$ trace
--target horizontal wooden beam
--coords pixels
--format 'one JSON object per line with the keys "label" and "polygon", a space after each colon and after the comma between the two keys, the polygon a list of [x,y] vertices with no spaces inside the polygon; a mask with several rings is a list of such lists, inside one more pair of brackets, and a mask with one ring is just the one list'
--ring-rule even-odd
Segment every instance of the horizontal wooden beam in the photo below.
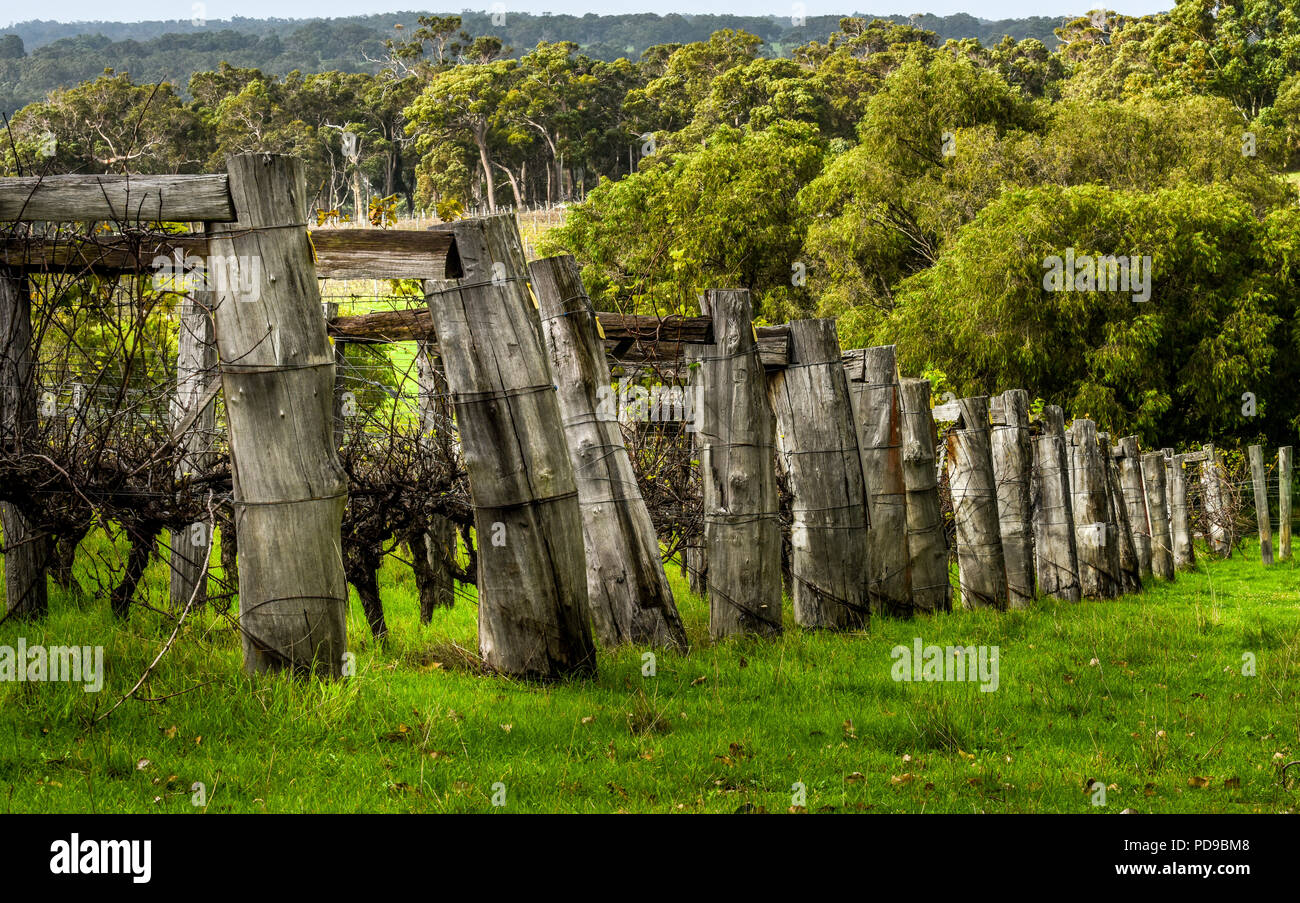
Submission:
{"label": "horizontal wooden beam", "polygon": [[106,174],[0,178],[0,221],[99,222],[131,223],[164,222],[231,222],[235,217],[226,175],[110,175]]}

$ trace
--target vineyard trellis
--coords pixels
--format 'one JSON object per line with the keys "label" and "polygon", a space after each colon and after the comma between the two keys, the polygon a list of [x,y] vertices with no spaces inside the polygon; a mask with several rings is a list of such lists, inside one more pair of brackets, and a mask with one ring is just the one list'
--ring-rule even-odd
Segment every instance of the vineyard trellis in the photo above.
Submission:
{"label": "vineyard trellis", "polygon": [[[831,320],[755,328],[748,291],[712,290],[702,298],[703,316],[660,318],[593,311],[571,257],[528,262],[511,214],[434,225],[425,230],[311,229],[300,165],[290,156],[233,156],[224,175],[22,177],[0,181],[0,188],[0,462],[0,519],[4,532],[6,616],[40,617],[47,608],[45,577],[82,592],[72,567],[81,540],[98,525],[121,547],[125,564],[94,563],[115,615],[127,617],[147,565],[166,551],[172,618],[201,603],[217,606],[242,638],[247,669],[346,675],[346,584],[354,585],[374,636],[388,632],[377,574],[385,555],[405,556],[419,586],[422,620],[466,597],[478,603],[480,656],[491,670],[545,679],[593,671],[598,640],[685,648],[687,640],[663,566],[674,557],[710,600],[710,635],[780,632],[784,569],[800,626],[850,631],[877,617],[950,611],[954,587],[966,607],[1023,608],[1041,593],[1070,601],[1113,597],[1195,566],[1193,536],[1227,556],[1244,536],[1245,487],[1250,486],[1264,563],[1273,560],[1270,497],[1276,497],[1282,522],[1277,555],[1290,556],[1291,448],[1281,449],[1271,478],[1258,445],[1249,449],[1250,475],[1215,448],[1140,450],[1136,436],[1114,438],[1048,404],[1035,419],[1024,389],[933,405],[929,382],[899,375],[893,346],[841,351]],[[347,315],[321,291],[339,280],[390,280],[395,309]],[[220,577],[208,571],[217,532],[222,546]],[[411,353],[379,353],[401,342]]]}

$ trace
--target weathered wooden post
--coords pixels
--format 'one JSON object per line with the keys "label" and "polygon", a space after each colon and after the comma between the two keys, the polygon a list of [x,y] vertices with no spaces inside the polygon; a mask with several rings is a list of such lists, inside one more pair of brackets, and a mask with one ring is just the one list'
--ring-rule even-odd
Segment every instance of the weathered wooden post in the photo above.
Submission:
{"label": "weathered wooden post", "polygon": [[947,455],[955,523],[960,587],[964,603],[968,608],[985,607],[1007,608],[1007,580],[1000,531],[997,494],[994,481],[987,396],[978,396],[959,400],[960,420],[947,434]]}
{"label": "weathered wooden post", "polygon": [[1205,456],[1200,465],[1200,474],[1207,526],[1207,543],[1214,552],[1224,558],[1231,556],[1231,542],[1226,525],[1226,515],[1223,498],[1221,467],[1214,444],[1208,443],[1203,445],[1202,450]]}
{"label": "weathered wooden post", "polygon": [[[407,536],[420,602],[421,623],[431,623],[434,609],[454,607],[455,596],[454,567],[457,550],[457,533],[454,525],[448,518],[433,514],[424,529],[414,529]],[[436,346],[424,339],[417,342],[416,367],[421,446],[431,454],[436,449],[445,460],[452,460],[454,446],[451,429],[453,413],[450,394],[437,357]]]}
{"label": "weathered wooden post", "polygon": [[1248,454],[1252,475],[1254,498],[1261,550],[1262,561],[1266,566],[1274,563],[1272,541],[1271,520],[1266,479],[1261,446],[1253,445],[1248,448]]}
{"label": "weathered wooden post", "polygon": [[903,378],[900,382],[902,460],[906,500],[909,564],[913,610],[925,612],[948,612],[952,608],[947,546],[942,517],[936,466],[936,431],[930,403],[931,385],[928,380]]}
{"label": "weathered wooden post", "polygon": [[1064,428],[1063,410],[1058,406],[1046,405],[1042,415],[1042,434],[1034,440],[1034,462],[1033,503],[1035,534],[1035,559],[1039,591],[1065,601],[1079,601],[1081,596],[1069,474],[1069,450]]}
{"label": "weathered wooden post", "polygon": [[789,364],[769,376],[769,394],[776,417],[780,451],[788,469],[792,499],[792,596],[796,623],[811,628],[846,629],[864,626],[869,614],[867,525],[868,510],[855,425],[834,319],[797,320],[790,323]]}
{"label": "weathered wooden post", "polygon": [[1032,454],[1029,427],[1029,398],[1026,390],[1012,388],[991,401],[991,447],[1003,552],[1006,566],[1009,607],[1025,608],[1036,598],[1031,490]]}
{"label": "weathered wooden post", "polygon": [[710,633],[715,639],[746,632],[776,634],[782,631],[781,612],[782,595],[781,544],[774,455],[775,427],[752,321],[752,304],[748,290],[710,290],[704,301],[713,320],[715,343],[704,360],[703,424],[699,436],[704,499],[705,538],[708,558],[707,586],[710,604]]}
{"label": "weathered wooden post", "polygon": [[1077,418],[1070,427],[1072,501],[1082,596],[1089,598],[1111,598],[1118,594],[1120,586],[1118,554],[1114,525],[1107,522],[1110,507],[1108,481],[1094,421]]}
{"label": "weathered wooden post", "polygon": [[558,401],[581,508],[589,604],[599,641],[608,647],[626,643],[687,648],[686,636],[662,565],[658,539],[622,437],[616,406],[609,404],[611,377],[596,316],[583,286],[575,259],[566,255],[531,262],[530,270],[540,306],[542,323],[552,374],[558,386]]}
{"label": "weathered wooden post", "polygon": [[1185,464],[1183,455],[1173,455],[1171,464],[1172,484],[1169,494],[1173,504],[1170,520],[1172,537],[1174,564],[1176,570],[1186,570],[1194,568],[1195,562],[1191,531],[1191,527]]}
{"label": "weathered wooden post", "polygon": [[1135,592],[1141,589],[1141,580],[1136,550],[1129,521],[1128,511],[1123,497],[1115,448],[1111,445],[1109,433],[1098,433],[1098,440],[1108,481],[1108,529],[1114,528],[1119,570],[1120,590],[1125,593]]}
{"label": "weathered wooden post", "polygon": [[240,540],[239,593],[245,665],[252,672],[286,669],[332,677],[342,674],[346,649],[346,588],[339,530],[348,487],[333,444],[334,357],[326,335],[313,257],[305,226],[308,196],[301,163],[290,156],[247,154],[228,158],[229,190],[238,222],[211,226],[209,260],[224,269],[225,283],[218,278],[215,326],[229,430],[236,527]]}
{"label": "weathered wooden post", "polygon": [[1285,561],[1291,559],[1291,522],[1292,500],[1292,446],[1279,447],[1279,559]]}
{"label": "weathered wooden post", "polygon": [[554,384],[541,342],[539,318],[527,286],[521,241],[512,215],[460,220],[452,225],[463,278],[447,285],[426,283],[426,296],[452,394],[473,501],[478,550],[479,644],[487,665],[501,672],[544,679],[595,671],[596,659],[590,630],[581,515]]}
{"label": "weathered wooden post", "polygon": [[1151,532],[1152,568],[1154,576],[1167,580],[1173,580],[1175,575],[1169,520],[1166,509],[1165,458],[1161,451],[1141,455],[1142,471]]}
{"label": "weathered wooden post", "polygon": [[899,392],[895,347],[891,345],[864,349],[860,352],[861,369],[851,375],[850,390],[856,424],[869,508],[868,551],[872,607],[874,611],[894,616],[908,616],[911,612],[910,584],[908,566],[906,499],[902,468]]}
{"label": "weathered wooden post", "polygon": [[[706,375],[702,361],[711,354],[710,345],[686,344],[684,350],[688,376],[686,389],[691,416],[686,441],[690,444],[693,470],[700,478],[700,491],[691,493],[690,500],[702,512],[703,502],[702,498],[701,447],[699,430],[703,425],[703,415],[705,392],[704,382]],[[707,595],[707,572],[708,568],[707,547],[701,530],[699,534],[689,537],[684,543],[679,554],[684,574],[691,592],[699,596]],[[695,483],[689,485],[694,489]]]}
{"label": "weathered wooden post", "polygon": [[1141,460],[1137,436],[1123,437],[1120,443],[1117,464],[1121,498],[1127,514],[1128,524],[1136,558],[1139,582],[1149,579],[1152,575],[1152,547],[1150,523],[1147,510],[1145,490],[1143,486]]}
{"label": "weathered wooden post", "polygon": [[[38,434],[37,399],[29,285],[24,277],[0,271],[0,447],[6,455],[17,456],[36,452],[34,445]],[[44,616],[48,609],[47,571],[49,554],[47,539],[37,533],[28,512],[17,504],[0,502],[0,523],[3,527],[6,611],[27,618]]]}

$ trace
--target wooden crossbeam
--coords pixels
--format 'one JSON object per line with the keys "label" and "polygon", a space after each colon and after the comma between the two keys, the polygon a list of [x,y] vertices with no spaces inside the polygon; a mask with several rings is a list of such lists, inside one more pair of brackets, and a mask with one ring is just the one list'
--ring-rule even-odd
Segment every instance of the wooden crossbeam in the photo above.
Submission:
{"label": "wooden crossbeam", "polygon": [[0,179],[0,221],[99,222],[136,223],[159,222],[231,222],[235,217],[226,175],[106,175],[64,175]]}

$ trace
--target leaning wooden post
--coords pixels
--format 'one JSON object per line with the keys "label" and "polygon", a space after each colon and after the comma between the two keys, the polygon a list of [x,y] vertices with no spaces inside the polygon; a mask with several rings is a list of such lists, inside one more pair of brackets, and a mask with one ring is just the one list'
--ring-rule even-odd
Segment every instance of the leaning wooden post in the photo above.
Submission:
{"label": "leaning wooden post", "polygon": [[1143,479],[1151,533],[1152,571],[1155,576],[1167,580],[1173,580],[1175,576],[1169,520],[1166,509],[1165,458],[1162,452],[1152,452],[1141,456]]}
{"label": "leaning wooden post", "polygon": [[1006,570],[1000,533],[998,501],[994,478],[987,396],[959,399],[960,421],[947,435],[947,455],[955,523],[960,587],[964,604],[969,608],[983,607],[1006,608],[1008,595]]}
{"label": "leaning wooden post", "polygon": [[705,301],[713,320],[715,343],[704,360],[704,398],[703,427],[698,435],[704,500],[705,539],[708,559],[707,587],[710,604],[710,634],[715,639],[745,632],[780,634],[782,597],[781,544],[774,455],[775,427],[752,321],[752,305],[748,290],[710,290]]}
{"label": "leaning wooden post", "polygon": [[1171,464],[1172,483],[1169,493],[1173,506],[1170,517],[1174,564],[1175,570],[1187,570],[1195,567],[1194,547],[1192,541],[1188,491],[1184,455],[1178,454],[1173,456]]}
{"label": "leaning wooden post", "polygon": [[250,153],[228,158],[229,188],[238,222],[211,226],[209,261],[218,265],[215,329],[228,419],[236,527],[240,542],[239,595],[245,666],[251,672],[285,669],[331,677],[344,673],[347,591],[343,567],[340,530],[348,486],[333,444],[334,357],[326,333],[312,252],[305,226],[308,195],[301,162],[289,156]]}
{"label": "leaning wooden post", "polygon": [[1226,522],[1226,515],[1223,496],[1221,468],[1215,447],[1211,442],[1203,445],[1202,449],[1205,456],[1200,465],[1200,475],[1208,532],[1207,541],[1211,549],[1219,556],[1225,558],[1230,556],[1232,549]]}
{"label": "leaning wooden post", "polygon": [[833,318],[790,322],[789,365],[770,374],[769,391],[777,422],[780,449],[788,470],[792,500],[792,597],[796,622],[805,627],[839,629],[860,627],[866,623],[870,606],[868,590],[867,503],[849,390]]}
{"label": "leaning wooden post", "polygon": [[1013,388],[992,399],[991,407],[991,447],[1003,552],[1006,566],[1009,608],[1025,608],[1036,598],[1031,497],[1032,450],[1029,431],[1029,399],[1027,391]]}
{"label": "leaning wooden post", "polygon": [[1279,461],[1279,560],[1285,561],[1291,559],[1291,521],[1292,499],[1292,446],[1279,447],[1278,457]]}
{"label": "leaning wooden post", "polygon": [[941,510],[936,467],[936,431],[931,409],[931,385],[928,380],[903,378],[900,382],[902,461],[906,501],[909,567],[913,608],[923,612],[948,612],[952,607],[947,545]]}
{"label": "leaning wooden post", "polygon": [[567,255],[532,262],[529,268],[540,305],[546,347],[557,388],[559,407],[581,508],[589,604],[598,637],[606,647],[627,643],[687,648],[686,635],[663,568],[658,539],[623,440],[615,406],[609,404],[611,376],[597,319],[573,257]]}
{"label": "leaning wooden post", "polygon": [[595,673],[596,661],[589,621],[581,513],[553,380],[542,344],[539,318],[527,285],[522,246],[513,215],[497,215],[455,222],[453,228],[463,277],[459,282],[426,284],[427,300],[453,398],[473,503],[478,547],[478,617],[480,652],[489,666],[504,673],[547,679],[575,673]]}
{"label": "leaning wooden post", "polygon": [[1117,463],[1121,499],[1127,513],[1128,524],[1136,557],[1139,582],[1149,579],[1152,575],[1152,550],[1151,529],[1146,503],[1146,495],[1142,480],[1142,469],[1138,440],[1136,436],[1123,437],[1120,443]]}
{"label": "leaning wooden post", "polygon": [[1034,440],[1034,485],[1035,560],[1039,591],[1059,599],[1078,602],[1081,597],[1069,475],[1069,452],[1064,427],[1063,411],[1059,406],[1046,405],[1042,415],[1042,434]]}
{"label": "leaning wooden post", "polygon": [[1262,562],[1266,565],[1272,565],[1274,561],[1269,503],[1264,465],[1261,446],[1253,445],[1247,450],[1252,474],[1255,504],[1261,551]]}
{"label": "leaning wooden post", "polygon": [[1135,592],[1141,589],[1141,577],[1126,504],[1123,496],[1116,456],[1118,449],[1111,445],[1109,433],[1098,433],[1098,439],[1107,473],[1108,493],[1108,529],[1114,529],[1119,569],[1120,590],[1125,593]]}
{"label": "leaning wooden post", "polygon": [[1082,595],[1087,598],[1111,598],[1119,593],[1119,565],[1113,525],[1108,524],[1109,506],[1109,491],[1108,480],[1094,421],[1076,418],[1070,429],[1072,502]]}
{"label": "leaning wooden post", "polygon": [[869,507],[868,551],[872,610],[889,615],[908,616],[912,610],[908,564],[906,498],[903,476],[900,423],[899,384],[894,345],[867,348],[861,351],[861,368],[850,385]]}
{"label": "leaning wooden post", "polygon": [[[12,457],[34,453],[38,430],[37,399],[29,285],[26,278],[0,271],[0,452]],[[48,542],[44,536],[37,535],[29,512],[19,505],[0,502],[0,522],[2,526],[5,569],[5,595],[8,613],[24,617],[43,617],[48,609],[47,571],[48,563]]]}

